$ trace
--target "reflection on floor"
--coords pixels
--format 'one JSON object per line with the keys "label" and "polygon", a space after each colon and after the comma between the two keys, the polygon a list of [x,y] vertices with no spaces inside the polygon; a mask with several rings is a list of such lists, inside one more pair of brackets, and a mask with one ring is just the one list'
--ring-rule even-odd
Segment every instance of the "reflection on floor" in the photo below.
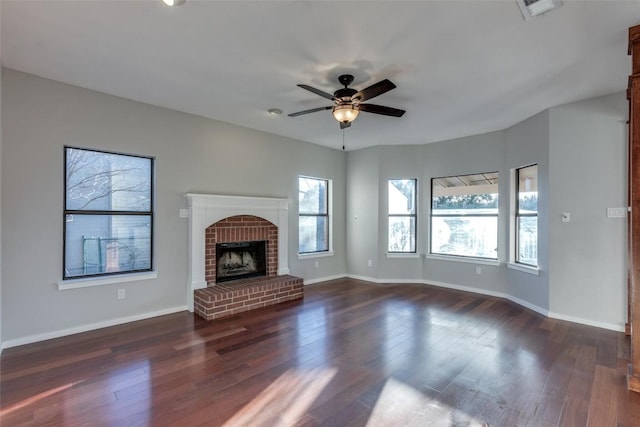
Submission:
{"label": "reflection on floor", "polygon": [[624,377],[630,349],[624,334],[547,318],[506,300],[423,285],[380,285],[349,279],[341,279],[305,287],[305,299],[208,322],[185,312],[5,350],[0,357],[0,412],[2,425],[253,426],[295,425],[358,426],[486,426],[640,426],[640,395],[627,392]]}

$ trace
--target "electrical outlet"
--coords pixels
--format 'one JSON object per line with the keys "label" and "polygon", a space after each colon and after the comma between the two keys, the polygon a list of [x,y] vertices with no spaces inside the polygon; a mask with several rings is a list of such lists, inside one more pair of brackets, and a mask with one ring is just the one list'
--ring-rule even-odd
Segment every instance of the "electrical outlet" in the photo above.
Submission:
{"label": "electrical outlet", "polygon": [[126,298],[126,294],[125,289],[118,289],[117,292],[117,299],[124,299]]}
{"label": "electrical outlet", "polygon": [[481,275],[481,267],[477,266],[475,270],[476,274],[477,275]]}
{"label": "electrical outlet", "polygon": [[370,258],[367,263],[368,265],[368,267],[372,267],[372,261]]}
{"label": "electrical outlet", "polygon": [[179,217],[182,218],[187,218],[189,217],[189,213],[188,209],[181,208],[179,211]]}
{"label": "electrical outlet", "polygon": [[561,221],[567,223],[571,221],[571,214],[567,212],[565,212],[561,214]]}
{"label": "electrical outlet", "polygon": [[319,266],[319,261],[315,261],[315,268],[318,268]]}

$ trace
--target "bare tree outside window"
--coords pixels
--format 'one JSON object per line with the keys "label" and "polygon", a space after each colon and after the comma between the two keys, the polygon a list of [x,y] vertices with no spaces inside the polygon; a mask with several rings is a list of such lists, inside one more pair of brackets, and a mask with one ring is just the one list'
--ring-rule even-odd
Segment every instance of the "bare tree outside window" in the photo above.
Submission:
{"label": "bare tree outside window", "polygon": [[65,152],[65,222],[64,279],[69,278],[150,270],[152,266],[152,228],[153,158],[66,147]]}

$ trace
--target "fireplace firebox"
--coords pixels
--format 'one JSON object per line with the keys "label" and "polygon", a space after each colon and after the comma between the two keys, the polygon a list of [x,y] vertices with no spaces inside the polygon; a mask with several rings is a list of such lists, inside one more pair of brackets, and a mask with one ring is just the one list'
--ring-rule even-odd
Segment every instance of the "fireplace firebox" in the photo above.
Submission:
{"label": "fireplace firebox", "polygon": [[266,245],[267,241],[246,241],[242,242],[238,242],[220,243],[216,244],[216,281],[217,283],[259,276],[263,276],[267,274],[267,267],[266,256],[267,250]]}

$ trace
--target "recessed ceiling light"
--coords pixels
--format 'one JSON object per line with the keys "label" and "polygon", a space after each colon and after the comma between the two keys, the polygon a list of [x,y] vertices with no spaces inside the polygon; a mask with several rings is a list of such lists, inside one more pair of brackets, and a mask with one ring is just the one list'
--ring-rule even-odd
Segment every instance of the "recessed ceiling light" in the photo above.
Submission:
{"label": "recessed ceiling light", "polygon": [[281,115],[283,111],[281,109],[275,108],[269,108],[271,109],[267,110],[268,113],[273,116]]}
{"label": "recessed ceiling light", "polygon": [[184,3],[186,1],[184,0],[162,0],[163,2],[164,3],[169,6],[178,6]]}
{"label": "recessed ceiling light", "polygon": [[525,20],[529,20],[530,19],[544,14],[550,11],[558,8],[562,6],[562,0],[517,0],[517,3],[522,13]]}

